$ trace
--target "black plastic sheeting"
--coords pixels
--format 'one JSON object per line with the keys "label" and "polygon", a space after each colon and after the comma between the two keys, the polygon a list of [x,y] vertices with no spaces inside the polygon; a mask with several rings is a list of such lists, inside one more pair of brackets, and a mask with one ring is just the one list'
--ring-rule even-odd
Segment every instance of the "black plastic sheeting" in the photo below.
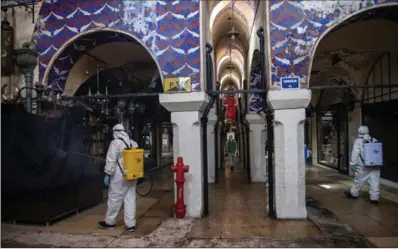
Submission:
{"label": "black plastic sheeting", "polygon": [[13,105],[6,105],[2,104],[1,135],[1,147],[2,151],[1,160],[1,165],[2,197],[7,199],[26,198],[43,194],[50,193],[59,188],[76,186],[83,181],[90,179],[101,174],[91,158],[78,155],[69,154],[66,152],[70,151],[88,154],[88,149],[84,146],[83,138],[85,133],[84,129],[80,127],[84,113],[83,109],[75,108],[69,109],[68,113],[58,118],[49,119],[42,116],[27,113],[20,107]]}

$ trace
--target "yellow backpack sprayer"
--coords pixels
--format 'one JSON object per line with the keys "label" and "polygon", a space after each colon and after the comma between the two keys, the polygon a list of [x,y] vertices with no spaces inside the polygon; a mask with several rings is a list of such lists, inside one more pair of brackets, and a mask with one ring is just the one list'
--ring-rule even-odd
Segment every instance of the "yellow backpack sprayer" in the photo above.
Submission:
{"label": "yellow backpack sprayer", "polygon": [[129,181],[138,179],[143,177],[144,175],[144,150],[142,149],[137,148],[133,148],[131,144],[130,143],[130,147],[122,138],[117,138],[124,142],[126,146],[126,148],[122,150],[123,164],[123,169],[120,164],[118,160],[116,161],[125,179]]}

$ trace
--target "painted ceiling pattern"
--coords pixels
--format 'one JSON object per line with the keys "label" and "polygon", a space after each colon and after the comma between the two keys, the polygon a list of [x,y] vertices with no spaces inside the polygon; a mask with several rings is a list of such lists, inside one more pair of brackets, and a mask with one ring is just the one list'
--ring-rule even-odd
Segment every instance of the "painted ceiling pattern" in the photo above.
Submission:
{"label": "painted ceiling pattern", "polygon": [[300,78],[302,88],[307,86],[309,77],[308,72],[309,64],[312,59],[316,42],[324,32],[329,27],[344,19],[348,15],[352,14],[362,9],[373,6],[387,4],[393,2],[398,2],[397,0],[369,0],[347,1],[335,0],[337,1],[292,1],[285,0],[281,1],[271,1],[269,5],[270,9],[271,71],[272,76],[271,78],[273,86],[278,85],[281,77],[296,76]]}
{"label": "painted ceiling pattern", "polygon": [[[42,81],[46,69],[55,53],[67,42],[80,33],[106,28],[116,32],[109,33],[97,32],[81,36],[75,40],[57,57],[46,83],[49,89],[64,89],[66,79],[72,67],[83,54],[96,46],[110,42],[121,41],[134,42],[134,37],[147,47],[159,64],[164,77],[192,77],[192,90],[200,91],[199,79],[200,75],[199,18],[199,0],[185,1],[172,0],[156,1],[103,0],[84,1],[76,0],[65,1],[61,0],[45,0],[40,11],[33,37],[37,49],[40,54],[39,71],[39,77]],[[116,31],[121,31],[131,35],[122,34]]]}

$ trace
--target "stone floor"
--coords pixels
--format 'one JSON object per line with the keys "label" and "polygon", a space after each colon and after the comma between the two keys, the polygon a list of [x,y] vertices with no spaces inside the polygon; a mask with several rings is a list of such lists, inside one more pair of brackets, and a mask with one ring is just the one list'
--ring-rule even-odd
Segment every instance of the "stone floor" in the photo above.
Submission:
{"label": "stone floor", "polygon": [[124,233],[122,215],[118,219],[118,228],[113,230],[99,230],[96,223],[104,217],[105,203],[48,227],[2,224],[2,247],[370,247],[374,245],[380,247],[397,247],[398,227],[397,217],[398,205],[392,201],[397,196],[394,191],[382,189],[382,197],[388,196],[389,200],[383,198],[380,205],[376,207],[366,201],[366,196],[355,201],[346,199],[343,195],[343,191],[352,180],[330,170],[310,165],[307,169],[307,200],[308,220],[278,221],[267,218],[265,185],[260,183],[248,184],[245,178],[245,172],[239,167],[232,172],[228,168],[220,172],[220,182],[209,186],[209,216],[205,218],[177,220],[171,217],[172,213],[171,205],[173,200],[172,176],[167,169],[155,177],[156,186],[149,196],[137,199],[137,231],[133,233]]}
{"label": "stone floor", "polygon": [[[98,222],[104,220],[104,215],[106,211],[106,199],[105,197],[103,203],[65,219],[48,226],[43,226],[24,224],[15,224],[2,223],[2,243],[7,236],[19,232],[27,232],[44,234],[47,233],[55,233],[81,235],[106,236],[120,236],[126,234],[123,219],[123,207],[117,219],[116,229],[109,230],[105,230],[98,228]],[[147,196],[143,197],[137,196],[137,206],[136,210],[137,226],[137,230],[133,233],[129,233],[129,237],[143,237],[153,232],[164,220],[173,216],[171,205],[173,201],[173,176],[168,168],[159,171],[159,173],[152,175],[154,182],[153,190]],[[107,192],[105,189],[104,196],[107,197]]]}
{"label": "stone floor", "polygon": [[266,207],[266,189],[264,183],[253,183],[249,184],[246,179],[246,172],[241,168],[237,168],[232,172],[227,168],[219,173],[220,178],[219,183],[210,185],[209,192],[209,216],[195,221],[192,229],[188,235],[191,238],[201,239],[210,238],[255,238],[270,237],[274,238],[281,237],[304,237],[321,235],[319,230],[310,220],[292,221],[280,221],[269,219]]}
{"label": "stone floor", "polygon": [[368,186],[365,186],[361,195],[357,200],[351,200],[346,198],[343,192],[351,187],[352,182],[352,178],[343,175],[335,171],[319,166],[309,166],[307,170],[307,195],[310,196],[320,202],[322,206],[328,209],[337,215],[341,221],[346,223],[359,233],[363,235],[377,247],[398,247],[398,193],[392,189],[384,187],[381,188],[381,202],[377,207],[368,202]]}

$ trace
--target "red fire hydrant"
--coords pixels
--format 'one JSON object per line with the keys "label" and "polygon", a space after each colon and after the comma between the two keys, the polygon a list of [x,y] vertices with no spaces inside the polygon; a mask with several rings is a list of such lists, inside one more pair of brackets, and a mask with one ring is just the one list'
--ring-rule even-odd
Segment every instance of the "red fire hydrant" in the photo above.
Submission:
{"label": "red fire hydrant", "polygon": [[177,200],[175,204],[173,204],[174,209],[175,217],[179,219],[183,219],[185,217],[186,213],[186,206],[184,203],[184,181],[185,183],[184,173],[188,172],[189,170],[189,166],[184,166],[182,157],[178,157],[177,160],[177,164],[172,166],[171,170],[176,173],[175,181],[177,186]]}

